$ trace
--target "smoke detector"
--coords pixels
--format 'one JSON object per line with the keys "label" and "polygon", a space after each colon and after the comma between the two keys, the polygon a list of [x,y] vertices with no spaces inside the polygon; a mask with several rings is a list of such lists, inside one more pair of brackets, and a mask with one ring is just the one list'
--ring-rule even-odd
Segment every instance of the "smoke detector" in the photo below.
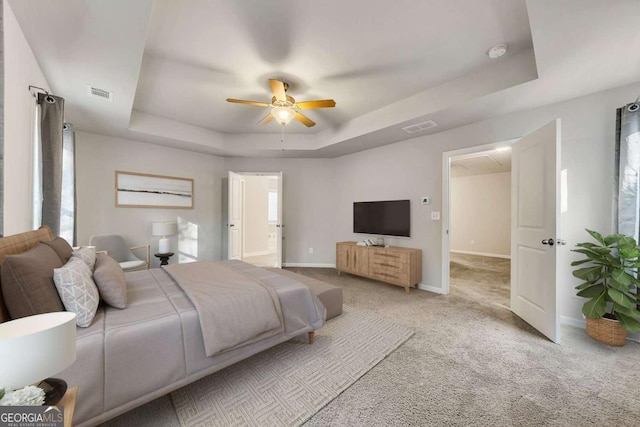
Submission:
{"label": "smoke detector", "polygon": [[507,44],[501,43],[502,44],[497,44],[492,47],[487,51],[487,55],[488,55],[490,59],[495,59],[500,57],[506,54],[507,50]]}

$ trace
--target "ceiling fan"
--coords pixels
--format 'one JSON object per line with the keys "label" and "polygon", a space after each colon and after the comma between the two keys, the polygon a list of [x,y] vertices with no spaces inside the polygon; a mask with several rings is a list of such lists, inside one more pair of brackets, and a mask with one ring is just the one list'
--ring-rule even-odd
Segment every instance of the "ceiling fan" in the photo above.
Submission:
{"label": "ceiling fan", "polygon": [[281,80],[270,79],[269,82],[274,95],[270,104],[262,102],[227,98],[227,102],[252,105],[271,108],[271,112],[258,123],[263,125],[274,119],[283,126],[287,124],[294,118],[306,126],[311,127],[315,125],[313,121],[297,110],[303,109],[328,108],[335,107],[336,103],[333,99],[296,102],[294,98],[286,94],[289,84]]}

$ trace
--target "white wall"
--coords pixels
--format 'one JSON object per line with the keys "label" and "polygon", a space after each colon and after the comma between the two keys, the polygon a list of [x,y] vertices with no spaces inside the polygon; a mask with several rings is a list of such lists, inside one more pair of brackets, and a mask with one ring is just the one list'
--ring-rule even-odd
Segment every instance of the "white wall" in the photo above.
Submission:
{"label": "white wall", "polygon": [[[335,232],[334,228],[336,187],[341,185],[334,182],[333,166],[336,160],[330,159],[227,158],[224,165],[228,171],[241,172],[283,172],[283,222],[284,226],[283,261],[286,265],[335,265]],[[309,248],[314,248],[314,253],[309,255]]]}
{"label": "white wall", "polygon": [[48,90],[49,86],[21,30],[9,3],[4,0],[4,86],[5,90],[4,111],[4,231],[6,235],[22,232],[32,228],[31,218],[32,214],[32,151],[34,99],[28,89],[29,85],[39,86]]}
{"label": "white wall", "polygon": [[244,239],[244,250],[243,256],[262,255],[268,253],[268,236],[269,232],[268,219],[268,194],[269,178],[261,176],[245,176],[245,198]]}
{"label": "white wall", "polygon": [[[153,265],[160,264],[153,255],[158,249],[158,237],[151,236],[151,223],[157,221],[177,221],[182,224],[189,223],[197,228],[197,260],[220,259],[221,209],[221,181],[224,168],[222,158],[214,156],[84,132],[76,132],[78,244],[88,244],[91,234],[122,234],[131,245],[151,243]],[[194,209],[115,208],[115,170],[194,178]],[[171,249],[177,253],[179,235],[171,238]],[[176,262],[175,256],[170,262]]]}
{"label": "white wall", "polygon": [[452,251],[458,251],[481,254],[492,255],[510,256],[511,175],[509,172],[455,177],[450,178],[450,247]]}

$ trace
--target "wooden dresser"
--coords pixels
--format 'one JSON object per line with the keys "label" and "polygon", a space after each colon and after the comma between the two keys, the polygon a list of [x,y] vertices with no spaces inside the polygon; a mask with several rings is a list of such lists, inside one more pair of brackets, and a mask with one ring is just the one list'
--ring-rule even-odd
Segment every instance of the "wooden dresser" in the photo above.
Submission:
{"label": "wooden dresser", "polygon": [[422,251],[418,249],[395,247],[356,246],[356,242],[338,242],[336,246],[336,267],[339,273],[345,272],[373,279],[403,287],[409,293],[409,288],[419,283],[422,279]]}

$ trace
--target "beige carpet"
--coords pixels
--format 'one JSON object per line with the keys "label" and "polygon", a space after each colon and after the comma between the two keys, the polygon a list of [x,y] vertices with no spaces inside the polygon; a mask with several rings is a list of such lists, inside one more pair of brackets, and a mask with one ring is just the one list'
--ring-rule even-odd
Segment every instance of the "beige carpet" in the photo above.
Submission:
{"label": "beige carpet", "polygon": [[330,321],[316,333],[314,345],[309,345],[306,336],[284,343],[185,387],[171,394],[181,426],[298,426],[332,400],[413,335],[411,330],[380,318],[372,313],[346,306],[342,315]]}
{"label": "beige carpet", "polygon": [[[624,348],[612,348],[591,340],[582,329],[562,326],[563,344],[552,344],[503,306],[506,300],[481,291],[496,286],[501,280],[477,265],[477,282],[472,276],[452,278],[451,295],[445,296],[414,289],[408,294],[401,288],[345,274],[338,276],[334,269],[295,268],[291,270],[343,287],[346,305],[376,312],[378,316],[415,330],[415,335],[328,404],[305,423],[304,427],[327,426],[583,426],[640,426],[640,399],[637,392],[640,381],[640,344],[630,341]],[[170,398],[164,397],[115,420],[112,426],[179,426]]]}

